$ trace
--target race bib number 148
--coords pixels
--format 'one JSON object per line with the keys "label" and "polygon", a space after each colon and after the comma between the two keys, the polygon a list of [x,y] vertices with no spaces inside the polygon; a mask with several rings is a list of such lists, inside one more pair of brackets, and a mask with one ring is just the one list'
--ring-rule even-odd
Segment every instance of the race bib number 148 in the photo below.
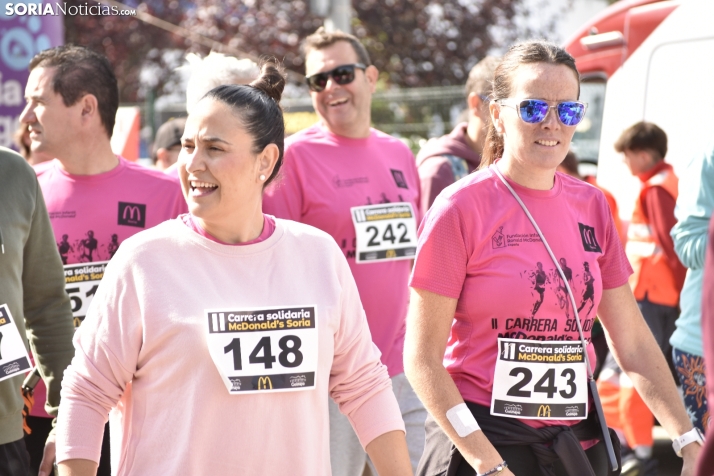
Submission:
{"label": "race bib number 148", "polygon": [[316,308],[312,305],[275,308],[206,310],[205,315],[208,333],[207,338],[210,355],[229,392],[234,395],[257,392],[278,392],[314,389],[318,358],[318,338]]}
{"label": "race bib number 148", "polygon": [[587,417],[588,392],[587,381],[587,372],[580,343],[576,341],[538,341],[498,338],[499,352],[495,369],[491,408],[491,415],[525,419],[554,420],[583,419]]}

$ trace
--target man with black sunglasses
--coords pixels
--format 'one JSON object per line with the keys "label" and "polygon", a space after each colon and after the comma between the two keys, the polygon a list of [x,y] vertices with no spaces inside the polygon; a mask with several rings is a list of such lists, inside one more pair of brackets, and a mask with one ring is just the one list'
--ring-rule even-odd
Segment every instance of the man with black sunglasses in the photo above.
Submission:
{"label": "man with black sunglasses", "polygon": [[[423,449],[426,411],[405,377],[402,362],[410,264],[416,248],[416,228],[419,221],[419,180],[414,158],[410,150],[398,139],[371,128],[371,100],[378,77],[378,71],[371,63],[365,48],[354,36],[339,32],[327,32],[321,28],[304,41],[306,73],[314,108],[320,119],[319,123],[287,139],[282,180],[266,190],[263,206],[266,213],[312,225],[330,234],[344,252],[356,281],[373,340],[382,354],[381,360],[388,370],[407,430],[406,437],[412,464],[415,469]],[[357,410],[338,403],[330,402],[331,459],[333,476],[360,476],[368,459],[347,418]],[[330,381],[330,387],[342,385],[340,381]]]}

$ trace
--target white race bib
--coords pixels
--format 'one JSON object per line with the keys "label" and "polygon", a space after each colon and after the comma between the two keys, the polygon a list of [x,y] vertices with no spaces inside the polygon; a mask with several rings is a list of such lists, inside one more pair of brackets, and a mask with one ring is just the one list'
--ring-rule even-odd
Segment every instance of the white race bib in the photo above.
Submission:
{"label": "white race bib", "polygon": [[66,265],[64,267],[65,280],[66,284],[65,289],[70,298],[75,328],[80,326],[86,315],[89,306],[95,294],[99,284],[103,276],[108,260],[103,262],[85,263]]}
{"label": "white race bib", "polygon": [[22,338],[7,305],[3,303],[0,307],[0,381],[28,371],[31,367],[30,359]]}
{"label": "white race bib", "polygon": [[316,306],[292,306],[286,307],[243,309],[213,309],[205,310],[207,326],[207,341],[210,354],[230,394],[264,392],[282,392],[314,389],[318,360],[318,336]]}
{"label": "white race bib", "polygon": [[416,255],[417,227],[414,211],[410,203],[400,202],[393,203],[352,207],[351,212],[356,234],[356,261],[360,263],[407,259],[411,259]]}
{"label": "white race bib", "polygon": [[491,415],[524,419],[553,420],[578,420],[587,418],[588,395],[587,372],[580,341],[539,341],[498,338],[499,352],[495,369],[491,408]]}

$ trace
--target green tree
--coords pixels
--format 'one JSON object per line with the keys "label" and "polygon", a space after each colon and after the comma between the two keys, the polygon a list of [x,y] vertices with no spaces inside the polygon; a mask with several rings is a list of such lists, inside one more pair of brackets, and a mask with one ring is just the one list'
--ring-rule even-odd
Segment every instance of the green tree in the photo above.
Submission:
{"label": "green tree", "polygon": [[[182,28],[178,33],[171,33],[134,17],[122,16],[65,16],[66,41],[87,46],[105,54],[112,63],[120,84],[121,101],[140,101],[149,87],[161,95],[177,80],[172,70],[180,63],[181,54],[191,51],[205,54],[209,52],[208,42],[187,37],[193,34],[217,42],[227,48],[226,53],[241,51],[254,57],[268,55],[277,57],[291,70],[304,74],[304,67],[299,48],[301,40],[319,27],[324,21],[309,11],[309,0],[198,0],[194,2],[183,0],[147,0],[130,6]],[[514,26],[514,17],[527,15],[525,0],[353,0],[353,32],[365,43],[373,62],[381,70],[380,84],[403,87],[456,85],[463,84],[470,68],[490,51],[509,44],[519,35],[548,36],[545,32],[522,31]],[[84,0],[68,0],[67,5],[85,4]]]}
{"label": "green tree", "polygon": [[[136,16],[123,16],[76,15],[64,17],[65,31],[65,42],[86,46],[107,56],[112,65],[119,84],[121,102],[136,102],[142,99],[142,82],[140,76],[143,71],[155,71],[155,77],[151,78],[152,85],[161,93],[173,74],[173,70],[177,65],[173,60],[176,56],[164,54],[168,50],[184,50],[190,46],[186,39],[141,21]],[[154,0],[140,4],[128,2],[129,7],[152,14],[174,24],[178,24],[183,20],[186,9],[191,5],[187,2],[183,3],[177,0]],[[66,0],[67,6],[88,4],[83,0]]]}

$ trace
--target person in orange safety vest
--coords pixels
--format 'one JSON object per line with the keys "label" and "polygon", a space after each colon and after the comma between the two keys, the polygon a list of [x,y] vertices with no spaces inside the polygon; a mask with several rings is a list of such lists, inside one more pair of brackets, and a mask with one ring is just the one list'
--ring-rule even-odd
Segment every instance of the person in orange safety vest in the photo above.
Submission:
{"label": "person in orange safety vest", "polygon": [[[676,221],[674,210],[678,193],[678,179],[671,165],[664,161],[667,150],[667,137],[665,132],[653,123],[639,122],[624,131],[614,145],[615,149],[623,154],[625,163],[632,173],[641,180],[641,188],[627,233],[626,254],[634,270],[630,283],[639,307],[654,336],[671,365],[671,349],[669,339],[675,328],[675,322],[679,314],[679,297],[686,271],[676,254],[670,232]],[[619,368],[610,353],[605,361],[598,383],[608,425],[620,431],[641,467],[641,474],[645,474],[655,465],[650,460],[652,454],[654,417],[635,390],[630,380]]]}

